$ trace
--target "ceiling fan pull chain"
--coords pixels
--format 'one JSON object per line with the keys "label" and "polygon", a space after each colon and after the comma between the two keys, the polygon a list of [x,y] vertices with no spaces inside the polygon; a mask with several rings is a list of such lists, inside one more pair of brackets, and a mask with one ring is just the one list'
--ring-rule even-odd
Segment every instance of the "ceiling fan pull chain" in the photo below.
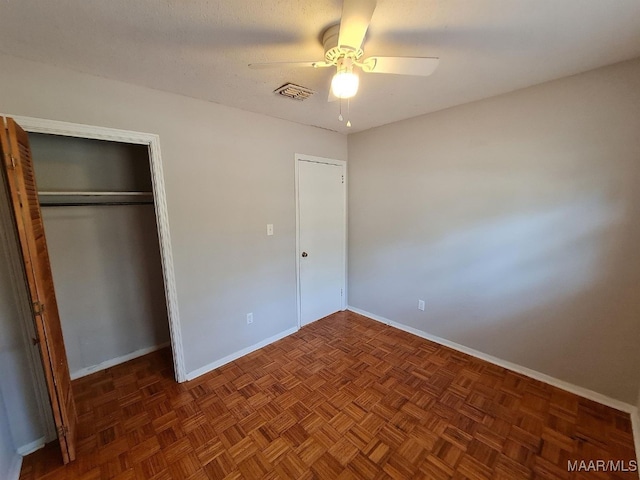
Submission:
{"label": "ceiling fan pull chain", "polygon": [[350,116],[350,99],[347,99],[347,121],[346,125],[347,127],[351,127]]}
{"label": "ceiling fan pull chain", "polygon": [[342,98],[340,98],[339,101],[339,114],[338,118],[341,123],[344,119],[342,113]]}

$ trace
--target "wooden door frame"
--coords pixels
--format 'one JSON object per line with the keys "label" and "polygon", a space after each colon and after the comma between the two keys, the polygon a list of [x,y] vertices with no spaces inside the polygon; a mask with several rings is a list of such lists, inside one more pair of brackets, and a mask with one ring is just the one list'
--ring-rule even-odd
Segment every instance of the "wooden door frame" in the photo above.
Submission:
{"label": "wooden door frame", "polygon": [[[163,274],[163,281],[166,299],[174,369],[176,381],[181,383],[187,380],[178,306],[177,293],[169,228],[167,206],[159,136],[155,134],[137,132],[30,117],[0,113],[0,116],[11,117],[28,133],[40,133],[87,139],[93,139],[132,144],[144,145],[148,147],[152,186]],[[30,361],[37,393],[38,401],[48,441],[55,437],[47,410],[49,405],[48,396],[43,386],[43,379],[37,373],[41,368],[39,359],[30,342],[29,327],[33,328],[31,313],[24,302],[20,300],[19,307],[23,322],[23,336],[28,347]],[[24,283],[20,265],[16,258],[11,258],[14,285],[20,285]],[[18,299],[22,300],[26,293],[18,293]],[[7,220],[4,215],[0,219],[7,226]]]}
{"label": "wooden door frame", "polygon": [[342,167],[344,176],[343,193],[344,233],[343,242],[343,280],[342,285],[343,293],[341,307],[342,311],[346,310],[348,305],[347,296],[347,266],[348,228],[347,189],[348,182],[347,173],[347,162],[343,160],[339,160],[303,154],[295,154],[295,195],[296,217],[296,291],[297,313],[297,325],[299,330],[302,326],[301,321],[301,307],[300,262],[301,255],[300,240],[300,210],[299,187],[299,163],[303,161],[334,165]]}

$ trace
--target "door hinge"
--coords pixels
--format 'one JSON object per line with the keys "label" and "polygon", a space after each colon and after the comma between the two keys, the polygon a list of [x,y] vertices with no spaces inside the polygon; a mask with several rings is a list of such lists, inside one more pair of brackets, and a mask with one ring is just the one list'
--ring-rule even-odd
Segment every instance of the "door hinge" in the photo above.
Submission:
{"label": "door hinge", "polygon": [[34,315],[39,316],[37,315],[42,315],[42,314],[45,310],[45,305],[41,303],[38,301],[34,302],[33,303],[33,309]]}
{"label": "door hinge", "polygon": [[340,176],[342,177],[342,184],[344,184],[344,175]]}
{"label": "door hinge", "polygon": [[341,289],[341,297],[343,297],[343,289]]}
{"label": "door hinge", "polygon": [[69,431],[68,427],[65,425],[60,425],[62,426],[58,426],[57,429],[58,437],[65,437],[68,435]]}

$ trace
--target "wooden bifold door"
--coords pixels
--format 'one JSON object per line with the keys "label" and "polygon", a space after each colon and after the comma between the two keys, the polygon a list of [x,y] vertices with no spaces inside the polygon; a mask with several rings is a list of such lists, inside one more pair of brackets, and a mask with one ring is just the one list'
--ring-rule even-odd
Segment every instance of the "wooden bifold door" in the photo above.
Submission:
{"label": "wooden bifold door", "polygon": [[64,463],[75,460],[76,412],[71,386],[71,382],[52,276],[29,143],[27,134],[13,119],[0,117],[0,152],[8,188],[15,226],[19,240],[25,275],[37,337],[34,341],[38,343],[40,351],[56,429]]}

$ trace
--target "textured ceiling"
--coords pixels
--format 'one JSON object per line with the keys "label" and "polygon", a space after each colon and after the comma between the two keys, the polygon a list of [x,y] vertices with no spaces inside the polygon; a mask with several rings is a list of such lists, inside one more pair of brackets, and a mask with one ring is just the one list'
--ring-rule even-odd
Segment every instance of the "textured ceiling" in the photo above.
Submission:
{"label": "textured ceiling", "polygon": [[[326,102],[332,71],[309,69],[251,70],[246,65],[251,62],[310,61],[323,59],[320,35],[324,28],[340,20],[341,1],[337,0],[135,0],[0,0],[0,52],[161,90],[182,94],[302,123],[344,132],[361,130],[513,90],[640,56],[640,0],[379,0],[364,46],[365,55],[440,56],[440,65],[431,77],[410,77],[391,75],[362,74],[360,92],[351,103],[350,116],[353,126],[350,130],[337,120],[339,104]],[[303,103],[275,96],[272,91],[287,81],[314,89],[318,93]]]}

